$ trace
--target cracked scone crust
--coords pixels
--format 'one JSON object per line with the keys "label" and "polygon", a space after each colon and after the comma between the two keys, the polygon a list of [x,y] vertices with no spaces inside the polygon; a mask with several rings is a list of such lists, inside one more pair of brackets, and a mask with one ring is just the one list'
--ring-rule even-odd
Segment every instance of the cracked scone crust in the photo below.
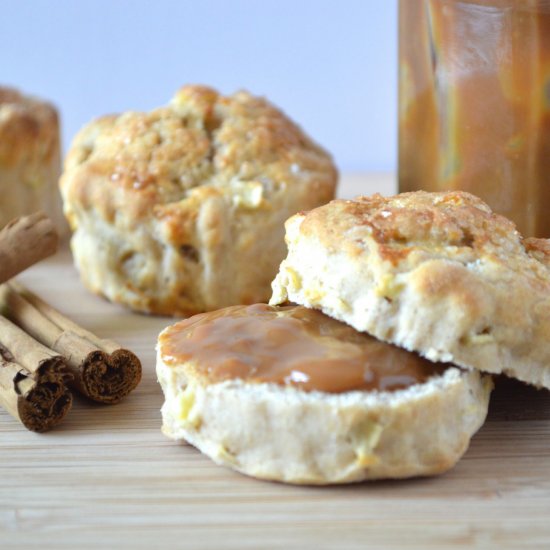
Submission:
{"label": "cracked scone crust", "polygon": [[285,253],[283,221],[296,212],[323,204],[333,198],[337,179],[336,169],[329,155],[281,112],[265,100],[242,91],[226,98],[210,88],[188,85],[179,91],[168,106],[146,113],[128,112],[118,116],[106,116],[89,124],[76,137],[67,158],[61,184],[65,213],[73,230],[72,247],[76,265],[86,286],[112,300],[144,312],[179,315],[215,309],[233,304],[267,301],[270,294],[270,284]]}
{"label": "cracked scone crust", "polygon": [[307,213],[294,216],[285,223],[288,253],[273,284],[272,305],[288,300],[318,309],[380,339],[420,353],[431,360],[448,362],[493,373],[504,373],[537,386],[550,388],[550,248],[547,240],[522,238],[511,221],[493,213],[480,199],[463,192],[437,193],[415,192],[385,198],[379,195],[336,201]]}
{"label": "cracked scone crust", "polygon": [[165,395],[165,402],[162,408],[163,432],[172,439],[188,441],[217,463],[254,477],[297,484],[336,484],[388,478],[401,478],[439,474],[453,467],[467,449],[470,439],[485,420],[492,384],[490,377],[452,367],[424,383],[394,392],[355,391],[333,394],[316,391],[307,392],[291,387],[265,383],[250,383],[236,378],[212,384],[198,377],[191,363],[183,363],[177,367],[166,365],[159,347],[157,359],[157,375]]}
{"label": "cracked scone crust", "polygon": [[61,231],[66,231],[66,224],[63,217],[58,187],[58,181],[61,169],[60,152],[60,136],[58,115],[54,106],[40,99],[27,96],[14,89],[0,86],[0,195],[0,228],[16,217],[42,210],[49,215]]}

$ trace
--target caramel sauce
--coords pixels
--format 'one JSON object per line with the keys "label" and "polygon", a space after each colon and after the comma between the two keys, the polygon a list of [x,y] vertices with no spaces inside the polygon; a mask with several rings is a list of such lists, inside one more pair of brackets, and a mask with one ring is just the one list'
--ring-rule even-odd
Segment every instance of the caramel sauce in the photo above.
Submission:
{"label": "caramel sauce", "polygon": [[317,311],[298,306],[271,307],[262,303],[250,306],[236,306],[195,316],[169,327],[160,337],[159,344],[163,361],[168,365],[177,365],[188,361],[197,374],[215,382],[231,379],[242,379],[248,382],[268,382],[296,387],[306,391],[317,390],[334,394],[354,390],[370,390],[389,391],[401,389],[425,381],[431,376],[441,374],[446,365],[433,363],[403,349],[377,340]]}

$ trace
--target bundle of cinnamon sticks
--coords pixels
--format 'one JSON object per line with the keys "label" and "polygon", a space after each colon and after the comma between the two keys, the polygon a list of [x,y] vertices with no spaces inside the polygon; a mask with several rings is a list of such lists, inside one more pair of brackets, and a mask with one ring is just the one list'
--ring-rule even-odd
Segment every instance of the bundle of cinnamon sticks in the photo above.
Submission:
{"label": "bundle of cinnamon sticks", "polygon": [[72,389],[95,401],[108,404],[116,403],[135,388],[141,379],[141,362],[132,352],[111,341],[101,339],[73,322],[14,280],[7,281],[24,269],[55,252],[57,245],[57,237],[53,225],[44,214],[38,213],[12,222],[0,232],[0,404],[29,430],[42,432],[54,427],[66,416],[72,405]]}

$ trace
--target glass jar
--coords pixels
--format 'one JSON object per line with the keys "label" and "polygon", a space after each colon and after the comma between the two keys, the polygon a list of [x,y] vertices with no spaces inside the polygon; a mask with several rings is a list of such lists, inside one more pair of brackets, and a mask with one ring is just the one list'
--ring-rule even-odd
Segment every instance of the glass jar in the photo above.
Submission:
{"label": "glass jar", "polygon": [[514,220],[522,233],[527,236],[550,237],[550,0],[399,0],[399,191],[424,189],[430,191],[463,189],[482,198],[496,211]]}

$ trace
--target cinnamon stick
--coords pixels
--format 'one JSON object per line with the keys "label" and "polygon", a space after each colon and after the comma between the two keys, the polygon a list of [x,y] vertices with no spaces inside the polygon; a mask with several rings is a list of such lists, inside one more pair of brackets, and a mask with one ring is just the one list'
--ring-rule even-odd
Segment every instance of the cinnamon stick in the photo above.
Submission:
{"label": "cinnamon stick", "polygon": [[0,304],[3,308],[5,315],[33,337],[66,358],[69,370],[72,375],[71,385],[77,390],[95,401],[108,404],[116,403],[133,390],[141,380],[141,364],[138,358],[130,351],[111,341],[101,339],[65,317],[58,311],[15,281],[0,286]]}
{"label": "cinnamon stick", "polygon": [[47,369],[39,368],[35,376],[18,364],[0,359],[0,403],[13,417],[21,422],[27,429],[37,432],[45,432],[56,426],[66,415],[72,406],[72,396],[65,385],[63,376]]}
{"label": "cinnamon stick", "polygon": [[33,431],[44,432],[58,424],[65,416],[72,406],[72,397],[66,386],[67,373],[64,359],[35,340],[4,317],[0,315],[0,404],[26,427]]}
{"label": "cinnamon stick", "polygon": [[0,283],[6,281],[35,263],[51,255],[56,251],[58,243],[58,236],[50,219],[42,212],[38,212],[31,215],[16,219],[6,225],[0,232]]}

